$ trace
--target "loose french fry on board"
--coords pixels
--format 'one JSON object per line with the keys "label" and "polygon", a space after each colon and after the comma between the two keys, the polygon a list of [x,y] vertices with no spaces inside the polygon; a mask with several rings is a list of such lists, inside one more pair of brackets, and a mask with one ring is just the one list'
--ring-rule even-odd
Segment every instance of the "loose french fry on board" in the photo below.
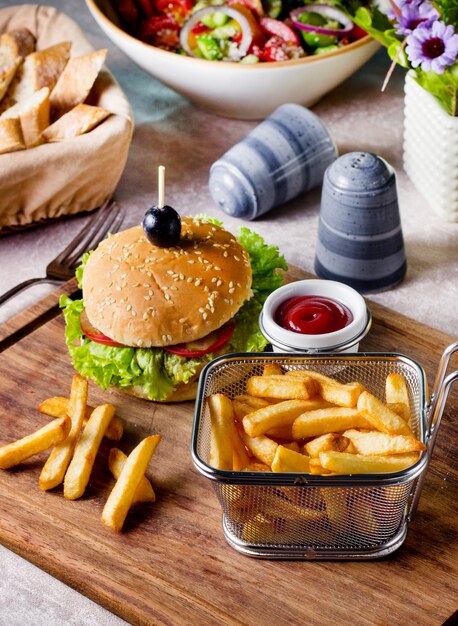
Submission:
{"label": "loose french fry on board", "polygon": [[[156,498],[154,490],[150,482],[146,476],[143,476],[135,492],[132,504],[144,502],[155,502]],[[110,450],[108,462],[110,471],[116,480],[118,479],[128,457],[120,450],[115,447]]]}
{"label": "loose french fry on board", "polygon": [[43,468],[39,480],[39,485],[42,490],[48,490],[53,488],[62,483],[67,469],[73,454],[74,449],[80,434],[85,415],[87,402],[88,388],[87,380],[76,374],[73,378],[69,403],[69,415],[71,419],[71,429],[67,438],[61,443],[54,447]]}
{"label": "loose french fry on board", "polygon": [[357,454],[369,456],[375,456],[401,454],[424,451],[426,450],[426,446],[412,435],[391,435],[375,431],[369,432],[360,432],[353,429],[345,432],[344,435],[352,442]]}
{"label": "loose french fry on board", "polygon": [[327,469],[338,474],[358,474],[395,472],[403,470],[417,462],[418,458],[418,453],[402,454],[386,456],[367,456],[356,454],[352,454],[329,451],[320,453],[319,459],[322,466]]}
{"label": "loose french fry on board", "polygon": [[254,437],[262,435],[274,428],[282,426],[282,427],[291,425],[298,416],[307,411],[311,411],[320,408],[323,402],[319,399],[317,400],[289,400],[285,401],[259,409],[247,415],[243,419],[243,426],[245,431],[249,436]]}
{"label": "loose french fry on board", "polygon": [[71,427],[71,421],[68,415],[54,420],[33,433],[19,440],[0,447],[0,469],[8,469],[66,439]]}
{"label": "loose french fry on board", "polygon": [[320,373],[308,370],[291,370],[285,375],[296,378],[304,378],[309,377],[314,380],[318,395],[332,404],[349,408],[356,407],[359,396],[364,389],[363,385],[357,382],[342,384],[335,380]]}
{"label": "loose french fry on board", "polygon": [[73,457],[68,467],[64,480],[64,496],[66,499],[75,500],[83,495],[89,480],[93,465],[106,429],[115,414],[115,406],[108,404],[104,404],[95,408],[90,417],[79,439],[75,448]]}
{"label": "loose french fry on board", "polygon": [[266,436],[250,437],[242,430],[240,430],[240,435],[245,445],[251,453],[259,461],[269,466],[270,467],[274,459],[278,444]]}
{"label": "loose french fry on board", "polygon": [[388,434],[398,434],[411,435],[412,431],[405,421],[381,402],[374,396],[365,390],[359,397],[357,407],[358,409],[375,429]]}
{"label": "loose french fry on board", "polygon": [[248,379],[247,384],[247,390],[248,394],[253,396],[267,398],[288,400],[289,399],[299,399],[306,400],[312,398],[316,394],[314,381],[310,377],[298,378],[287,377],[283,375],[270,375],[268,376],[254,376]]}
{"label": "loose french fry on board", "polygon": [[299,472],[310,473],[309,457],[287,448],[285,446],[279,445],[272,463],[272,471],[277,473],[284,472]]}
{"label": "loose french fry on board", "polygon": [[128,512],[134,500],[138,486],[144,476],[149,462],[161,438],[161,435],[152,435],[141,441],[128,457],[116,483],[108,498],[102,513],[101,521],[108,527],[115,531],[121,531],[123,525]]}
{"label": "loose french fry on board", "polygon": [[296,418],[293,424],[292,433],[294,439],[304,439],[310,437],[316,437],[323,434],[341,432],[351,428],[356,428],[360,427],[367,428],[370,424],[365,417],[362,416],[358,409],[341,407],[335,407],[306,412]]}
{"label": "loose french fry on board", "polygon": [[[54,417],[61,417],[69,413],[69,402],[68,398],[62,397],[53,397],[45,400],[38,406],[38,410],[42,413]],[[121,419],[115,415],[112,419],[105,432],[105,437],[111,440],[118,441],[122,438],[123,432],[123,425]],[[83,426],[85,426],[93,411],[94,407],[88,405],[86,408]]]}
{"label": "loose french fry on board", "polygon": [[263,376],[282,375],[283,375],[283,371],[281,366],[279,364],[275,363],[266,363],[263,367]]}
{"label": "loose french fry on board", "polygon": [[234,419],[232,404],[231,400],[226,396],[222,394],[213,394],[207,399],[210,415],[211,429],[210,452],[210,458],[209,463],[213,468],[221,470],[233,470],[233,441]]}

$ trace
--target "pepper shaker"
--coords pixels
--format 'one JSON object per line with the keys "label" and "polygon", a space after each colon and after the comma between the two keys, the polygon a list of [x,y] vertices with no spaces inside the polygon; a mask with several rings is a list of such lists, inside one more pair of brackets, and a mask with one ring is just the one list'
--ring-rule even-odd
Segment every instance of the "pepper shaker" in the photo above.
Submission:
{"label": "pepper shaker", "polygon": [[267,118],[213,164],[210,171],[209,186],[212,197],[221,210],[230,215],[248,220],[252,220],[321,184],[326,169],[337,157],[337,149],[325,126],[317,116],[306,108],[296,104],[286,104],[279,107]]}

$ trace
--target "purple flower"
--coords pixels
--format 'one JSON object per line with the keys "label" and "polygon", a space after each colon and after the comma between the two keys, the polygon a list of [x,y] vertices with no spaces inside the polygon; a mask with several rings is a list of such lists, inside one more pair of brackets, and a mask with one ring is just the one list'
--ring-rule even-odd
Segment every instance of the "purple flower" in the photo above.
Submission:
{"label": "purple flower", "polygon": [[447,25],[441,21],[435,21],[429,26],[421,25],[414,30],[411,34],[406,37],[407,46],[406,53],[414,68],[420,66],[424,72],[432,71],[438,74],[442,74],[447,66],[453,65],[457,59],[458,51],[458,36],[455,32],[453,26]]}
{"label": "purple flower", "polygon": [[428,2],[409,2],[403,1],[399,7],[401,14],[397,16],[396,33],[400,35],[409,35],[421,24],[424,26],[430,26],[433,22],[439,18],[439,14],[435,8]]}

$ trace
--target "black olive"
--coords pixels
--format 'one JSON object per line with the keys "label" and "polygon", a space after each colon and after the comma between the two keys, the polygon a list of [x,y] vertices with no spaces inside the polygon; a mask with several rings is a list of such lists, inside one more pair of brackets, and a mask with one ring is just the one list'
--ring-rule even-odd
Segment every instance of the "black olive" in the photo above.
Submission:
{"label": "black olive", "polygon": [[171,247],[177,244],[180,240],[181,228],[181,220],[179,214],[172,207],[165,205],[162,209],[154,205],[146,212],[142,223],[144,232],[149,241],[155,245],[161,247]]}

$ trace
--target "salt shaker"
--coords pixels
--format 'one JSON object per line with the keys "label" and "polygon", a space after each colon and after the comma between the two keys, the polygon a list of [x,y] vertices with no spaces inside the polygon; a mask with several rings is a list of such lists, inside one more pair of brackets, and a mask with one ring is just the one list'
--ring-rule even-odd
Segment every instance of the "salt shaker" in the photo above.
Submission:
{"label": "salt shaker", "polygon": [[315,264],[315,272],[320,277],[345,283],[362,293],[373,293],[386,290],[398,284],[406,273],[406,258],[397,195],[395,174],[393,168],[379,156],[366,152],[352,152],[339,157],[327,170],[324,176]]}
{"label": "salt shaker", "polygon": [[305,107],[295,104],[286,104],[281,106],[213,164],[210,171],[209,186],[211,194],[216,204],[227,214],[248,220],[252,220],[266,213],[272,209],[321,184],[326,169],[337,157],[337,148],[326,128],[319,118]]}

